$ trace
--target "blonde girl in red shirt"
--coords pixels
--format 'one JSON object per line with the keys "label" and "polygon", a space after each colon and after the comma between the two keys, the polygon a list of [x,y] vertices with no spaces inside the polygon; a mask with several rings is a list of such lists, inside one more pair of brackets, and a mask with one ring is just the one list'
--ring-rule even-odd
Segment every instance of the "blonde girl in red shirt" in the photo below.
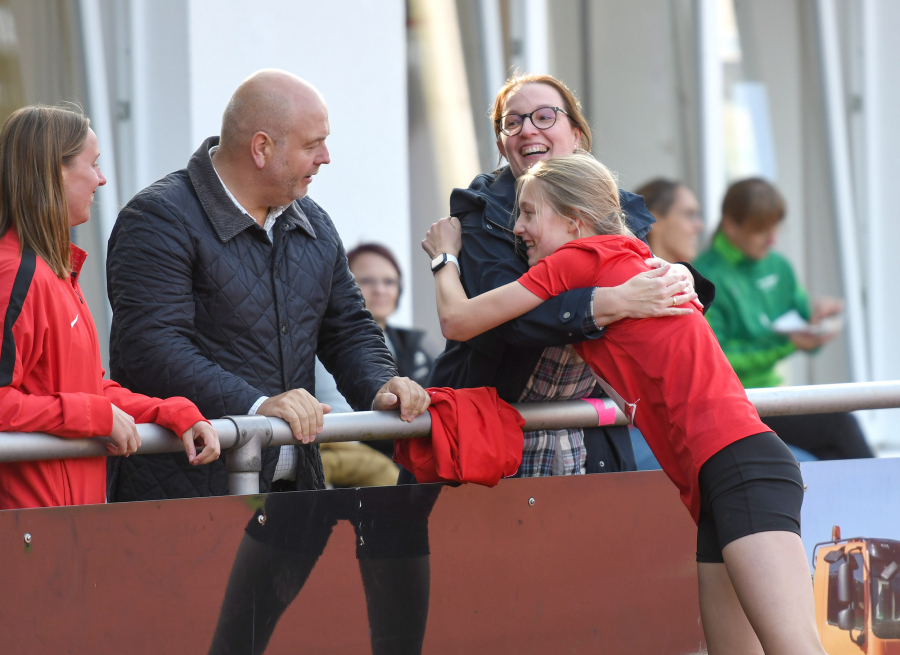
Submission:
{"label": "blonde girl in red shirt", "polygon": [[[701,615],[709,653],[766,653],[770,655],[824,655],[815,624],[812,588],[799,528],[803,489],[799,467],[787,447],[762,423],[699,310],[688,316],[622,320],[608,326],[604,336],[575,346],[600,383],[644,435],[665,472],[675,484],[698,529],[697,557]],[[539,161],[518,179],[519,211],[515,232],[526,246],[530,270],[517,281],[468,300],[453,265],[436,271],[437,307],[445,338],[463,341],[527,312],[549,298],[570,289],[615,286],[649,268],[644,261],[653,256],[645,244],[629,235],[622,218],[617,187],[611,172],[588,154]],[[434,224],[422,246],[456,256],[462,248],[458,221],[451,217]]]}

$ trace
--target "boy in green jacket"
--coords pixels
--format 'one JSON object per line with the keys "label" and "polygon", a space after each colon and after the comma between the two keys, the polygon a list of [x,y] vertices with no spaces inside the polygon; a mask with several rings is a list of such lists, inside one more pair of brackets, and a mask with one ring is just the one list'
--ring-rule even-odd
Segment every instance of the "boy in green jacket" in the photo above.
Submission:
{"label": "boy in green jacket", "polygon": [[[822,298],[811,308],[807,293],[798,283],[791,266],[785,258],[772,250],[777,232],[786,212],[784,199],[773,185],[759,177],[733,183],[723,201],[721,222],[710,248],[693,263],[697,270],[716,285],[716,297],[706,316],[725,354],[745,388],[774,387],[783,381],[775,370],[776,363],[797,350],[813,352],[838,335],[843,302],[833,298]],[[786,442],[809,451],[821,459],[873,456],[855,420],[849,413],[767,418],[763,420]]]}

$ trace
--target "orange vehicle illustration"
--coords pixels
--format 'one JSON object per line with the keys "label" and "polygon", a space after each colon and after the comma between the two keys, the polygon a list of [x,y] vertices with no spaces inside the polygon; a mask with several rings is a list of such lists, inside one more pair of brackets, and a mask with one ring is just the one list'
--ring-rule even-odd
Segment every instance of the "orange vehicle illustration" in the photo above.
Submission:
{"label": "orange vehicle illustration", "polygon": [[813,553],[814,570],[813,577],[817,626],[824,647],[829,655],[856,655],[860,653],[871,655],[900,655],[900,541],[858,537],[842,539],[839,526],[834,526],[831,541],[816,544]]}

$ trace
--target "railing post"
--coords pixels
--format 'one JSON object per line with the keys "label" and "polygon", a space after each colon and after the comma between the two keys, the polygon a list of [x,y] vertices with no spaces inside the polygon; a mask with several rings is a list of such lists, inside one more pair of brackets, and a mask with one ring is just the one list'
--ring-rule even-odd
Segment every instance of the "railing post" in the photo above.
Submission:
{"label": "railing post", "polygon": [[263,448],[267,447],[272,437],[272,428],[268,419],[264,416],[227,416],[223,418],[231,421],[236,426],[237,434],[237,439],[233,447],[226,451],[226,466],[229,473],[229,495],[253,495],[259,493],[259,476],[262,466],[261,452]]}

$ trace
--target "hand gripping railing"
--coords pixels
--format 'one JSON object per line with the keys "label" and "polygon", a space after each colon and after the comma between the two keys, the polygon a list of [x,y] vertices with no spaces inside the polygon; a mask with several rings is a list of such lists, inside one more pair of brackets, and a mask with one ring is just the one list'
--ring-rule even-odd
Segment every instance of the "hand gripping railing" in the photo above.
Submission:
{"label": "hand gripping railing", "polygon": [[[900,407],[900,381],[857,383],[750,389],[747,394],[761,416],[772,416],[837,412]],[[258,494],[258,474],[261,469],[261,452],[263,448],[297,443],[286,422],[280,419],[257,416],[234,416],[211,421],[218,432],[229,473],[229,487],[232,494]],[[400,420],[398,411],[371,412],[325,415],[323,431],[316,438],[317,443],[413,438],[429,436],[431,429],[430,413],[426,413],[409,423]],[[67,439],[39,433],[10,433],[0,433],[0,462],[28,461],[103,456],[107,454],[108,438]],[[525,420],[525,430],[597,427],[599,413],[589,402],[571,401],[514,404]],[[183,442],[170,431],[155,424],[139,424],[138,429],[142,442],[138,454],[151,454],[183,451]],[[628,420],[617,409],[615,425],[626,425]],[[612,401],[604,399],[607,409],[614,407]]]}

